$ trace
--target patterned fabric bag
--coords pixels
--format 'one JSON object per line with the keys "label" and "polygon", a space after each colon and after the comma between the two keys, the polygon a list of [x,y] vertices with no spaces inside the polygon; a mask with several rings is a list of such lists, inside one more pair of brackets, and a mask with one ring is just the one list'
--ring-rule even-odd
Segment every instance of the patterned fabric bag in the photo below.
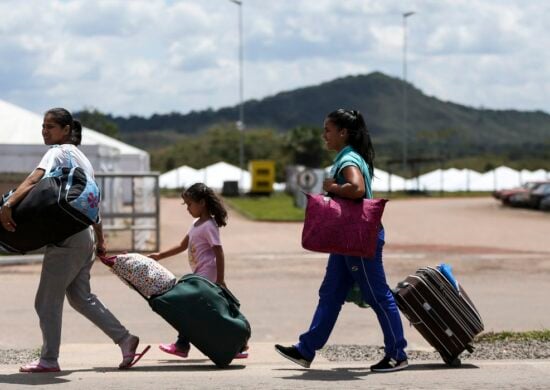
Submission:
{"label": "patterned fabric bag", "polygon": [[148,298],[152,296],[160,295],[171,289],[176,284],[176,277],[167,269],[154,260],[150,258],[137,253],[120,254],[115,257],[111,270],[126,283],[130,283],[134,287],[143,295]]}

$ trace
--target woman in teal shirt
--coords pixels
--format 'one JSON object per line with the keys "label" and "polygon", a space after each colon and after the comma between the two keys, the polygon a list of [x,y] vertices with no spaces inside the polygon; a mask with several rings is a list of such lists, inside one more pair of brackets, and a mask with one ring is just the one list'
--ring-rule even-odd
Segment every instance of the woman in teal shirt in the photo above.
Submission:
{"label": "woman in teal shirt", "polygon": [[[376,255],[371,258],[330,254],[324,279],[319,290],[319,301],[309,330],[301,335],[297,344],[289,347],[275,345],[276,349],[281,355],[302,366],[308,368],[315,357],[315,353],[325,345],[334,326],[342,306],[352,286],[357,283],[364,299],[372,308],[376,314],[384,335],[385,355],[380,362],[370,367],[374,372],[389,372],[405,369],[408,365],[407,357],[404,350],[406,346],[401,319],[392,292],[387,284],[382,259],[382,250],[384,243],[384,228],[380,226]],[[331,195],[349,199],[372,198],[371,181],[373,174],[374,149],[363,117],[359,111],[339,109],[329,114],[325,120],[323,137],[327,148],[337,152],[331,172],[331,177],[324,181],[323,189]]]}

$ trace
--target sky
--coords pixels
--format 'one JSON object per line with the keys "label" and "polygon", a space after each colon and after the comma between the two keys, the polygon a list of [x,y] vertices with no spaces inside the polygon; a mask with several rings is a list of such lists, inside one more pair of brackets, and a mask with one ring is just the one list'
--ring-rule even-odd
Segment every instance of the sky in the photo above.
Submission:
{"label": "sky", "polygon": [[[407,80],[425,93],[441,99],[479,108],[550,111],[550,0],[242,0],[244,59],[244,100],[259,99],[280,92],[317,84],[342,77],[379,71],[403,79],[403,12],[416,12],[407,19]],[[75,110],[91,108],[121,116],[190,111],[231,106],[239,103],[238,19],[240,6],[228,0],[24,0],[0,0],[0,99],[39,113],[57,105]]]}

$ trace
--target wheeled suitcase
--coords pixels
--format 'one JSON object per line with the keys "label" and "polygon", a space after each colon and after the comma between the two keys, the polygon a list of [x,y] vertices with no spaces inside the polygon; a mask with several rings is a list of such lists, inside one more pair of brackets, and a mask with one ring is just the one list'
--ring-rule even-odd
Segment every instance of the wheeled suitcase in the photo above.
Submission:
{"label": "wheeled suitcase", "polygon": [[173,326],[177,331],[188,339],[192,344],[221,368],[228,366],[238,353],[244,350],[251,335],[251,329],[249,323],[239,310],[240,304],[230,291],[198,275],[190,274],[182,277],[173,288],[161,295],[148,299],[151,308]]}
{"label": "wheeled suitcase", "polygon": [[455,281],[451,282],[438,268],[426,267],[418,270],[397,285],[393,292],[400,310],[422,335],[440,354],[443,360],[450,366],[460,366],[461,362],[459,356],[465,349],[473,353],[472,340],[484,329],[482,320],[477,310],[463,288]]}
{"label": "wheeled suitcase", "polygon": [[194,274],[185,275],[174,284],[172,273],[153,260],[135,253],[106,257],[100,256],[101,261],[147,301],[152,309],[171,325],[192,344],[221,368],[228,366],[238,353],[244,351],[251,334],[250,324],[240,311],[240,304],[236,297],[226,288],[213,283],[207,279]]}

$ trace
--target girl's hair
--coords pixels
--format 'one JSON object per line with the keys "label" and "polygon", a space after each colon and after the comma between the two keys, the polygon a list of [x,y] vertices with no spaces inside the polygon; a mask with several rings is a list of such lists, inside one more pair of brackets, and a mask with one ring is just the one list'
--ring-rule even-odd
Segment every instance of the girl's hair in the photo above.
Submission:
{"label": "girl's hair", "polygon": [[227,212],[221,200],[216,195],[213,190],[203,183],[195,183],[181,194],[183,198],[188,198],[196,202],[203,200],[210,215],[213,216],[218,227],[226,226],[227,222]]}
{"label": "girl's hair", "polygon": [[375,154],[371,138],[364,119],[361,113],[356,110],[352,110],[338,109],[328,114],[327,119],[329,120],[340,129],[347,129],[348,135],[348,144],[352,146],[355,151],[358,152],[368,165],[371,177],[373,176],[374,168],[374,160]]}
{"label": "girl's hair", "polygon": [[73,119],[73,117],[69,111],[63,108],[52,108],[45,113],[45,116],[50,115],[56,123],[62,127],[69,126],[71,130],[70,135],[69,143],[70,143],[78,147],[81,143],[82,137],[82,127],[81,123],[77,120]]}

